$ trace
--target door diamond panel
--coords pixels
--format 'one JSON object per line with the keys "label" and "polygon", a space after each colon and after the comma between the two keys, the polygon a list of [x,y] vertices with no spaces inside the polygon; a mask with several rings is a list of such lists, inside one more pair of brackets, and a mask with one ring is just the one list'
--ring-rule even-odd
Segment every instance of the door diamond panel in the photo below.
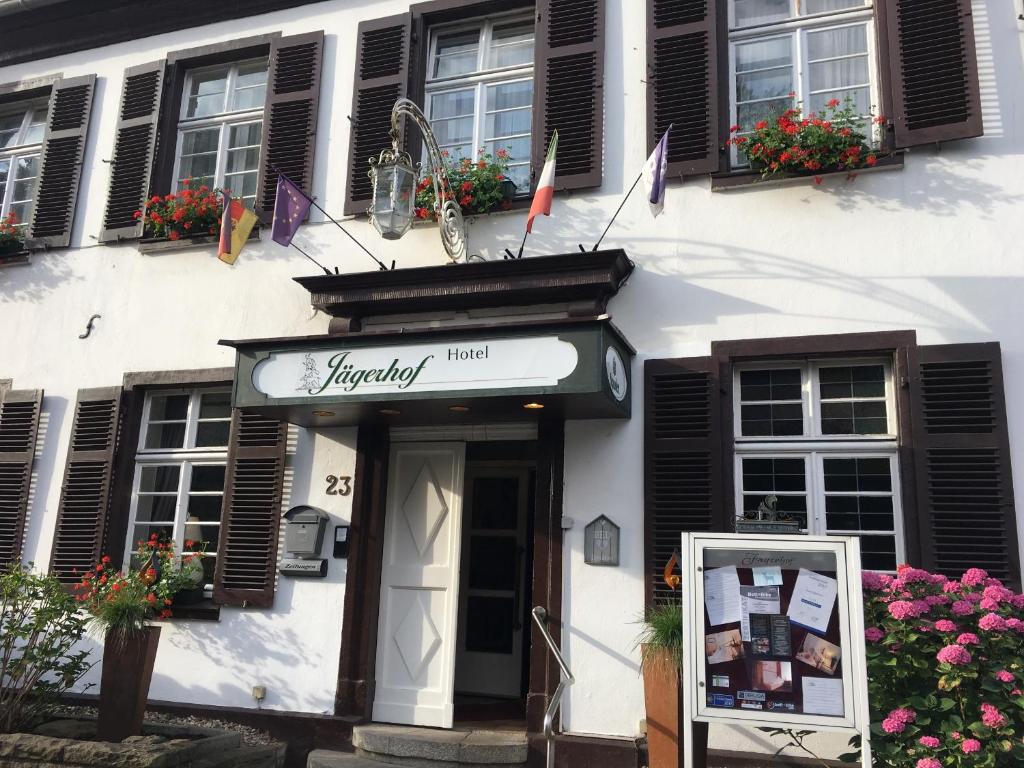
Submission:
{"label": "door diamond panel", "polygon": [[411,680],[419,680],[421,673],[436,653],[441,644],[441,636],[422,603],[421,598],[416,598],[413,602],[408,612],[396,630],[394,640],[406,669]]}
{"label": "door diamond panel", "polygon": [[402,513],[419,554],[423,555],[433,542],[448,513],[448,507],[445,501],[444,492],[437,478],[429,459],[423,463],[402,504]]}

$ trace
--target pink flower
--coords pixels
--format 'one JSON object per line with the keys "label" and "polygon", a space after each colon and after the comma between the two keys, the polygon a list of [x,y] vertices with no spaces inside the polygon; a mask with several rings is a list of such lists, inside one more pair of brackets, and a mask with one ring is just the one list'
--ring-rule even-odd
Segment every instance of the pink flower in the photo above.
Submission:
{"label": "pink flower", "polygon": [[936,748],[940,746],[940,740],[933,736],[923,736],[919,738],[919,743],[923,746],[931,748]]}
{"label": "pink flower", "polygon": [[888,607],[888,611],[892,617],[898,620],[902,620],[913,617],[918,615],[914,604],[907,601],[899,600],[891,603]]}
{"label": "pink flower", "polygon": [[968,586],[976,586],[984,583],[988,576],[987,572],[979,568],[971,568],[966,571],[961,578],[961,584]]}
{"label": "pink flower", "polygon": [[934,623],[934,628],[939,631],[944,632],[953,632],[957,630],[957,625],[949,619],[940,619]]}
{"label": "pink flower", "polygon": [[914,710],[907,708],[898,708],[889,713],[888,717],[903,723],[906,724],[913,723],[916,719],[916,713]]}
{"label": "pink flower", "polygon": [[883,730],[887,733],[893,734],[898,733],[902,733],[906,726],[906,724],[900,721],[890,717],[883,720],[882,725]]}
{"label": "pink flower", "polygon": [[971,603],[964,600],[957,600],[951,605],[951,610],[955,615],[962,616],[970,615],[973,611],[973,607]]}
{"label": "pink flower", "polygon": [[959,592],[961,589],[961,584],[956,581],[947,581],[943,586],[943,592],[948,593],[955,592]]}
{"label": "pink flower", "polygon": [[902,569],[899,573],[899,577],[906,583],[916,583],[929,581],[931,574],[924,570],[917,568],[909,567]]}
{"label": "pink flower", "polygon": [[989,703],[982,703],[980,707],[982,715],[982,721],[985,726],[992,728],[999,728],[1005,726],[1008,721],[1005,715],[1002,714],[997,707]]}
{"label": "pink flower", "polygon": [[980,608],[984,610],[990,611],[994,611],[999,609],[999,602],[991,598],[987,597],[983,597],[979,603]]}
{"label": "pink flower", "polygon": [[947,581],[946,575],[935,573],[937,574],[930,574],[928,578],[929,583],[937,586],[942,585]]}
{"label": "pink flower", "polygon": [[996,672],[995,677],[1000,681],[1006,683],[1012,683],[1015,679],[1013,674],[1007,670],[1003,669]]}
{"label": "pink flower", "polygon": [[882,579],[880,574],[870,571],[862,571],[862,586],[865,591],[881,591],[886,586]]}
{"label": "pink flower", "polygon": [[971,654],[963,647],[956,644],[943,647],[936,655],[936,659],[940,662],[956,665],[964,665],[971,662]]}
{"label": "pink flower", "polygon": [[885,637],[885,633],[880,629],[876,627],[870,627],[865,630],[865,639],[869,642],[877,642]]}
{"label": "pink flower", "polygon": [[915,616],[919,616],[926,615],[930,610],[931,606],[926,600],[915,600],[911,602],[915,611]]}
{"label": "pink flower", "polygon": [[1024,621],[1021,620],[1014,617],[1012,617],[1005,620],[1006,622],[1006,627],[1015,631],[1019,633],[1024,633]]}
{"label": "pink flower", "polygon": [[972,645],[978,645],[980,641],[976,634],[966,632],[961,634],[956,638],[956,643],[961,646]]}
{"label": "pink flower", "polygon": [[949,604],[950,600],[948,595],[943,594],[941,595],[929,595],[924,598],[925,602],[930,606]]}
{"label": "pink flower", "polygon": [[1020,594],[1014,595],[1010,601],[1014,607],[1019,609],[1024,607],[1024,593]]}
{"label": "pink flower", "polygon": [[1006,621],[1001,617],[994,613],[988,613],[979,620],[979,626],[982,630],[991,631],[1004,631],[1007,627]]}
{"label": "pink flower", "polygon": [[964,599],[973,604],[980,603],[983,598],[980,593],[975,592],[973,593],[969,593],[964,596]]}
{"label": "pink flower", "polygon": [[942,768],[940,761],[933,757],[925,757],[917,760],[914,768]]}
{"label": "pink flower", "polygon": [[1013,592],[999,585],[989,585],[982,591],[985,598],[991,599],[997,602],[1008,602],[1014,597]]}
{"label": "pink flower", "polygon": [[981,750],[981,743],[976,739],[970,738],[972,739],[964,739],[961,745],[961,749],[966,754],[975,753]]}

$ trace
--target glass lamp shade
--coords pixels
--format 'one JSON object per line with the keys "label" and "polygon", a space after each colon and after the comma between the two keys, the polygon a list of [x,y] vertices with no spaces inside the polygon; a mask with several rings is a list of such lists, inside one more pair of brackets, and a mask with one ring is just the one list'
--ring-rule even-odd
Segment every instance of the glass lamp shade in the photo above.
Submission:
{"label": "glass lamp shade", "polygon": [[373,187],[373,195],[370,215],[374,226],[384,239],[396,240],[402,237],[412,224],[415,204],[415,185],[417,170],[406,153],[395,153],[390,150],[384,150],[377,161],[371,160],[370,174]]}

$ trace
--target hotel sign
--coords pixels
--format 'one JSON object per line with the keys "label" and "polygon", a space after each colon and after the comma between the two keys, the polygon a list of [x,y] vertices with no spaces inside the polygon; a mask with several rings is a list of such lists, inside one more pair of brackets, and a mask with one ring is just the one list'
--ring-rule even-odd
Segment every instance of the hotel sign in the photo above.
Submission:
{"label": "hotel sign", "polygon": [[481,422],[522,419],[526,403],[543,406],[546,415],[571,419],[594,418],[630,418],[633,389],[630,380],[634,351],[608,319],[602,318],[488,327],[470,327],[224,342],[237,350],[233,405],[306,426],[357,424],[385,415],[401,414],[403,423],[435,423],[449,418],[452,412],[469,412]]}
{"label": "hotel sign", "polygon": [[572,374],[578,364],[578,354],[574,345],[551,335],[511,339],[473,340],[353,348],[274,352],[255,366],[251,381],[257,391],[273,398],[305,397],[342,399],[360,395],[392,395],[408,393],[443,393],[482,389],[499,390],[536,386],[551,387]]}

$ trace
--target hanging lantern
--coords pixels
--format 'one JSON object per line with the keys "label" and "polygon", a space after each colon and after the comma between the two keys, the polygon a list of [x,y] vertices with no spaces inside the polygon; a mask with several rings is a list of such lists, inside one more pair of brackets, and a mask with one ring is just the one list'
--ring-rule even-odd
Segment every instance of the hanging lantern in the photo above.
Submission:
{"label": "hanging lantern", "polygon": [[415,201],[415,184],[418,173],[418,166],[413,164],[408,153],[392,149],[384,149],[377,160],[370,159],[371,168],[369,172],[373,189],[372,203],[369,213],[373,225],[384,239],[395,240],[401,238],[412,225]]}

